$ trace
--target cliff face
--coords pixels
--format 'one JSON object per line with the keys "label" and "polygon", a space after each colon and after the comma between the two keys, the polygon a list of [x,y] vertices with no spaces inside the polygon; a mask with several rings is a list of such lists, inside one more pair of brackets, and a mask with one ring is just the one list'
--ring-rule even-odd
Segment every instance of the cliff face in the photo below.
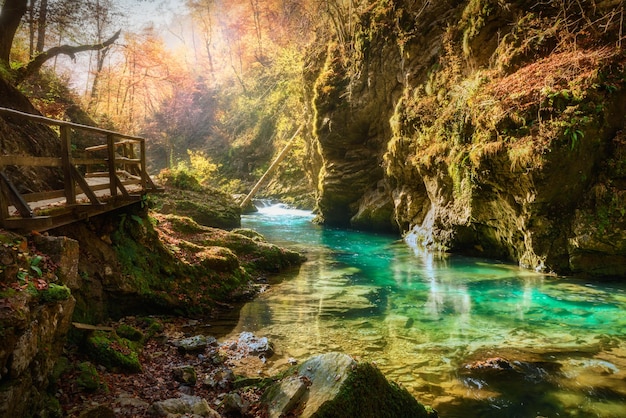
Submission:
{"label": "cliff face", "polygon": [[312,52],[307,75],[313,120],[311,149],[318,169],[318,206],[324,223],[370,229],[401,230],[414,245],[511,260],[532,269],[599,276],[626,275],[626,164],[624,158],[625,56],[621,47],[623,3],[610,0],[582,6],[573,1],[552,2],[473,0],[440,2],[418,1],[381,2],[360,12],[350,44],[330,39],[325,50]]}
{"label": "cliff face", "polygon": [[[76,301],[72,296],[70,290],[78,279],[78,242],[69,239],[38,236],[28,243],[23,237],[0,231],[0,337],[0,416],[46,416],[46,411],[58,409],[58,402],[48,391],[53,379],[51,375],[65,343]],[[49,252],[50,256],[40,256],[41,249]]]}

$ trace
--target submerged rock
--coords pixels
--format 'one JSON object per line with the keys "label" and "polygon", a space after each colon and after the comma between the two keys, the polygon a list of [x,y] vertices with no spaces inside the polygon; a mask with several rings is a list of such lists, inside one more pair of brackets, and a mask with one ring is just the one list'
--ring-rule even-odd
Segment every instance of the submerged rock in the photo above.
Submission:
{"label": "submerged rock", "polygon": [[267,390],[263,398],[269,409],[269,416],[277,418],[301,409],[300,417],[360,417],[365,418],[372,417],[437,417],[436,412],[426,408],[410,395],[407,390],[392,382],[387,381],[380,371],[368,363],[359,363],[346,354],[338,353],[328,353],[312,357],[295,370],[295,374],[284,379]]}
{"label": "submerged rock", "polygon": [[503,357],[488,357],[490,358],[476,360],[466,364],[458,371],[458,375],[468,388],[483,389],[487,388],[494,393],[498,393],[500,398],[514,401],[520,393],[533,393],[539,396],[557,385],[555,379],[560,373],[560,364],[556,362],[549,362],[538,359],[520,359],[510,360]]}
{"label": "submerged rock", "polygon": [[257,355],[261,355],[266,358],[268,358],[272,356],[274,352],[273,346],[266,337],[257,337],[250,332],[242,332],[240,335],[237,343],[239,348],[243,350],[249,354]]}

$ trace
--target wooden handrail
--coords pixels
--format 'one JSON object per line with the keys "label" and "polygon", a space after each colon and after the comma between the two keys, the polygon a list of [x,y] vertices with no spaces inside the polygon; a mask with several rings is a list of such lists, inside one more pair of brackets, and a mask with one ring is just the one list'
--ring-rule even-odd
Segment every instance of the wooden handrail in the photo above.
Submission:
{"label": "wooden handrail", "polygon": [[0,114],[7,114],[16,116],[49,125],[56,126],[64,126],[84,130],[91,132],[103,134],[105,135],[112,134],[117,137],[139,141],[144,141],[146,138],[124,134],[118,132],[81,124],[53,119],[38,115],[23,112],[8,108],[0,107]]}

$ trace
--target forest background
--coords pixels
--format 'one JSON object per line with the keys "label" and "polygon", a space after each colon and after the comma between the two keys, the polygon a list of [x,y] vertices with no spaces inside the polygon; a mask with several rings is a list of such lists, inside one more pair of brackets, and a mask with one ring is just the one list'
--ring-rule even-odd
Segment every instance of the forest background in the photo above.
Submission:
{"label": "forest background", "polygon": [[[353,2],[293,0],[136,0],[89,0],[78,2],[70,0],[29,0],[27,11],[13,41],[10,59],[11,70],[5,72],[44,116],[99,126],[147,138],[149,170],[154,174],[163,169],[188,171],[203,183],[219,187],[231,193],[245,193],[253,182],[259,178],[305,118],[302,71],[305,52],[315,35],[315,27],[328,24],[345,25]],[[277,197],[300,196],[299,204],[312,206],[312,194],[304,169],[307,163],[304,137],[296,137],[290,159],[284,162],[280,175],[268,188]],[[38,71],[23,77],[24,71],[35,58],[69,45],[102,45],[114,40],[110,45],[75,54],[56,54]]]}

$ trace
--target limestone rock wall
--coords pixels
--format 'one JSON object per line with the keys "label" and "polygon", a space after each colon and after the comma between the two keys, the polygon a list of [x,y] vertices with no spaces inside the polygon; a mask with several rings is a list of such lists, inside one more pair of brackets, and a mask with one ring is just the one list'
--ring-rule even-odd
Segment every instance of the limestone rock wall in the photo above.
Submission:
{"label": "limestone rock wall", "polygon": [[330,35],[326,49],[312,52],[307,76],[313,121],[311,148],[318,181],[318,207],[323,223],[364,229],[399,230],[416,246],[510,260],[540,271],[597,276],[623,276],[626,272],[626,227],[624,170],[623,145],[626,58],[619,37],[624,25],[612,19],[621,12],[619,3],[605,2],[577,7],[576,2],[564,1],[561,8],[551,2],[476,0],[435,2],[401,0],[382,3],[359,11],[353,27],[357,27],[347,47]]}
{"label": "limestone rock wall", "polygon": [[[46,416],[47,411],[56,409],[50,406],[51,398],[47,391],[54,366],[62,352],[66,335],[69,330],[75,304],[75,300],[64,285],[71,286],[77,281],[78,255],[78,242],[64,238],[39,237],[42,246],[50,250],[59,271],[59,287],[52,291],[59,292],[43,297],[37,293],[26,289],[16,293],[12,293],[4,289],[0,302],[0,416],[9,417]],[[10,251],[17,255],[18,251],[5,243],[3,247],[3,261],[11,261],[0,272],[14,275],[17,270],[10,268],[14,263],[19,264],[20,257],[11,257]],[[8,278],[4,274],[3,281],[8,282]]]}

